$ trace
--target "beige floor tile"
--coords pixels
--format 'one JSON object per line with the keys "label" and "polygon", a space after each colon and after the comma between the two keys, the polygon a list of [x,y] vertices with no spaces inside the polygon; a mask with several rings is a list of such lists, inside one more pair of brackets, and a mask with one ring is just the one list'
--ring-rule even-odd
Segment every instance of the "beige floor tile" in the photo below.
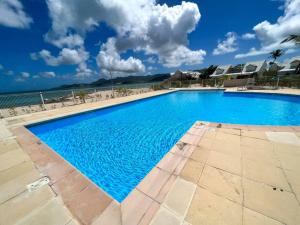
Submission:
{"label": "beige floor tile", "polygon": [[240,136],[238,135],[230,134],[221,132],[217,132],[215,139],[218,140],[228,143],[234,144],[236,145],[240,145]]}
{"label": "beige floor tile", "polygon": [[291,185],[293,192],[295,193],[298,200],[300,203],[300,178],[298,170],[297,172],[286,170],[285,169],[285,173],[287,177],[288,181]]}
{"label": "beige floor tile", "polygon": [[161,169],[170,173],[173,173],[176,168],[181,161],[183,157],[176,154],[170,153],[167,153],[157,165],[157,167]]}
{"label": "beige floor tile", "polygon": [[295,197],[292,193],[285,191],[281,192],[278,188],[275,190],[271,187],[264,184],[251,181],[247,179],[243,179],[244,195],[244,201],[245,207],[249,208],[253,210],[287,224],[292,225],[300,224],[300,208],[298,203]]}
{"label": "beige floor tile", "polygon": [[1,141],[0,144],[0,154],[1,154],[14,150],[20,149],[20,147],[16,140],[14,139],[7,139],[9,140]]}
{"label": "beige floor tile", "polygon": [[22,220],[17,223],[17,225],[22,225],[26,224],[35,225],[39,225],[44,224],[42,225],[67,224],[71,219],[72,221],[72,216],[71,214],[63,204],[63,202],[56,200],[58,199],[53,199],[41,208],[38,209],[34,211],[30,214],[28,215]]}
{"label": "beige floor tile", "polygon": [[282,143],[287,144],[295,145],[300,147],[300,139],[295,133],[289,132],[266,132],[266,134],[268,138],[270,141]]}
{"label": "beige floor tile", "polygon": [[34,192],[30,192],[26,191],[19,195],[0,205],[0,224],[11,225],[9,224],[14,224],[18,221],[22,219],[34,210],[44,205],[53,198],[54,198],[54,194],[51,190],[49,186],[44,186],[38,190]]}
{"label": "beige floor tile", "polygon": [[31,161],[27,161],[27,162],[22,163],[12,167],[6,170],[0,172],[0,185],[1,185],[11,180],[15,179],[20,176],[33,170],[35,170],[35,168],[32,162]]}
{"label": "beige floor tile", "polygon": [[189,207],[195,191],[196,189],[196,185],[180,178],[177,178],[177,179],[172,187],[165,200],[163,204],[163,206],[167,208],[173,212],[179,217],[184,217]]}
{"label": "beige floor tile", "polygon": [[151,222],[150,225],[181,225],[181,219],[180,219],[167,209],[163,207],[161,207]]}
{"label": "beige floor tile", "polygon": [[248,159],[262,163],[266,163],[271,164],[275,166],[280,167],[281,166],[280,162],[277,158],[273,149],[266,149],[256,148],[245,146],[241,146],[241,150],[242,154],[245,159]]}
{"label": "beige floor tile", "polygon": [[217,133],[215,130],[206,130],[203,136],[203,138],[204,138],[207,139],[205,138],[214,139]]}
{"label": "beige floor tile", "polygon": [[93,225],[122,225],[121,216],[121,206],[116,201],[112,201],[110,204],[104,211],[92,224]]}
{"label": "beige floor tile", "polygon": [[241,133],[241,130],[239,129],[223,128],[218,128],[217,131],[220,132],[228,134],[237,135],[238,137]]}
{"label": "beige floor tile", "polygon": [[274,146],[275,153],[289,154],[292,155],[300,156],[300,148],[298,146],[286,144],[281,144],[275,143]]}
{"label": "beige floor tile", "polygon": [[23,162],[28,161],[29,161],[29,158],[27,154],[26,154],[21,150],[13,150],[0,155],[0,171],[2,171],[14,166]]}
{"label": "beige floor tile", "polygon": [[226,154],[217,152],[212,150],[207,161],[207,164],[214,167],[218,168],[225,171],[239,175],[241,175],[242,171],[241,170],[241,160],[239,157],[235,157],[231,155]]}
{"label": "beige floor tile", "polygon": [[66,225],[80,225],[78,221],[75,219],[73,219],[69,221]]}
{"label": "beige floor tile", "polygon": [[129,194],[129,196],[122,202],[121,206],[122,220],[122,224],[125,225],[136,225],[141,219],[151,205],[153,201],[152,199],[141,192],[135,189]]}
{"label": "beige floor tile", "polygon": [[181,156],[185,157],[189,157],[192,153],[196,147],[196,146],[191,145],[181,142],[177,142],[170,151],[171,153]]}
{"label": "beige floor tile", "polygon": [[159,209],[160,208],[160,204],[155,201],[154,200],[142,218],[139,223],[139,225],[149,225],[152,220]]}
{"label": "beige floor tile", "polygon": [[272,149],[274,149],[273,144],[272,142],[266,140],[256,139],[258,138],[253,138],[242,136],[241,137],[241,145],[250,147],[255,148]]}
{"label": "beige floor tile", "polygon": [[201,136],[200,135],[196,135],[188,133],[187,133],[179,140],[182,142],[193,145],[197,145],[199,142],[201,138]]}
{"label": "beige floor tile", "polygon": [[257,162],[250,160],[244,159],[243,162],[243,176],[252,180],[270,185],[274,187],[281,188],[285,189],[283,190],[291,191],[282,169],[269,164]]}
{"label": "beige floor tile", "polygon": [[[215,139],[213,142],[211,149],[211,150],[227,154],[232,155],[237,157],[241,157],[241,150],[239,140],[238,142],[234,141],[224,142],[226,141]],[[231,135],[234,136],[236,135]],[[238,135],[237,137],[239,137]]]}
{"label": "beige floor tile", "polygon": [[211,151],[203,148],[196,147],[192,154],[191,154],[190,158],[194,160],[202,163],[206,163],[207,160],[210,152]]}
{"label": "beige floor tile", "polygon": [[67,225],[81,225],[74,219],[73,219],[66,224]]}
{"label": "beige floor tile", "polygon": [[180,176],[188,181],[192,182],[196,184],[199,180],[204,166],[204,164],[200,162],[198,162],[194,160],[188,159],[183,169],[180,174]]}
{"label": "beige floor tile", "polygon": [[202,188],[198,187],[196,191],[190,207],[186,216],[185,220],[191,224],[196,225],[242,225],[242,206],[226,199],[218,196]]}
{"label": "beige floor tile", "polygon": [[213,139],[207,138],[202,138],[198,144],[199,147],[202,148],[206,149],[210,149],[213,141]]}
{"label": "beige floor tile", "polygon": [[170,175],[169,173],[161,169],[154,167],[141,182],[137,187],[137,189],[154,199],[158,194],[163,186],[167,181],[169,179]]}
{"label": "beige floor tile", "polygon": [[0,203],[4,202],[13,197],[26,190],[27,190],[27,185],[39,179],[40,178],[40,174],[35,170],[32,170],[19,176],[14,179],[10,180],[7,182],[0,185]]}
{"label": "beige floor tile", "polygon": [[267,138],[266,134],[264,133],[266,132],[260,131],[254,131],[246,130],[242,130],[241,132],[241,136],[249,137],[254,138],[266,140]]}
{"label": "beige floor tile", "polygon": [[283,223],[281,223],[278,221],[261,214],[252,210],[245,208],[243,210],[243,225],[283,225]]}
{"label": "beige floor tile", "polygon": [[300,170],[300,155],[290,154],[286,154],[278,153],[277,155],[280,161],[283,168],[289,170],[296,171],[294,172],[299,172]]}
{"label": "beige floor tile", "polygon": [[195,135],[203,135],[204,131],[205,133],[204,129],[202,129],[191,127],[188,131],[188,133]]}
{"label": "beige floor tile", "polygon": [[164,185],[161,190],[160,190],[158,195],[156,196],[155,200],[160,203],[162,203],[167,195],[169,191],[175,182],[177,178],[177,176],[175,175],[171,175],[168,180]]}
{"label": "beige floor tile", "polygon": [[205,165],[202,175],[199,182],[198,181],[199,186],[203,187],[211,192],[238,203],[242,205],[243,198],[242,181],[240,176],[234,175],[207,165]]}

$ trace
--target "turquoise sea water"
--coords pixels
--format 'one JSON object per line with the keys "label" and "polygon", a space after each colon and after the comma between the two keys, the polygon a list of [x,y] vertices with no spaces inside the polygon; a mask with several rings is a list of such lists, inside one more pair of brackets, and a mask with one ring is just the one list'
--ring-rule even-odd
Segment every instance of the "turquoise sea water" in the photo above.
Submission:
{"label": "turquoise sea water", "polygon": [[108,108],[48,122],[28,127],[38,137],[120,203],[129,193],[160,160],[191,126],[197,120],[229,123],[267,125],[300,125],[300,97],[284,95],[223,93],[222,91],[209,92],[189,91],[182,91],[173,93]]}

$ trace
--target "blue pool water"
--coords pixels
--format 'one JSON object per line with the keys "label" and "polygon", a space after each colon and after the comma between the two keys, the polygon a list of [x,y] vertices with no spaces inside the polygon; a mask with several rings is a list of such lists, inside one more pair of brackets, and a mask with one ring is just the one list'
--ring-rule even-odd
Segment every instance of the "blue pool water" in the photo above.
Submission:
{"label": "blue pool water", "polygon": [[188,91],[182,91],[173,93],[108,108],[27,127],[38,137],[119,202],[123,200],[130,192],[160,160],[191,126],[197,120],[229,123],[267,125],[300,125],[300,97],[283,95],[222,93],[222,91],[210,92]]}

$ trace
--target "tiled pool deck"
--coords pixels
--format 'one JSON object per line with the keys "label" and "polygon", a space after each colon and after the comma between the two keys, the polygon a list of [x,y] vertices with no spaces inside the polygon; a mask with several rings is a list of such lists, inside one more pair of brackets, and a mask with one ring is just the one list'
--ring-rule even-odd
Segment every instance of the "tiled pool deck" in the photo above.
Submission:
{"label": "tiled pool deck", "polygon": [[[0,122],[0,225],[19,224],[31,225],[100,224],[117,225],[153,224],[158,225],[195,224],[247,224],[300,224],[300,126],[279,127],[275,126],[246,126],[197,122],[152,170],[121,204],[119,204],[28,131],[23,125],[62,116],[160,94],[167,91],[158,91],[137,96],[131,96],[100,103],[91,103],[2,120]],[[27,185],[46,176],[50,178],[50,183],[29,192]],[[290,91],[286,88],[285,93],[300,94],[299,90]]]}

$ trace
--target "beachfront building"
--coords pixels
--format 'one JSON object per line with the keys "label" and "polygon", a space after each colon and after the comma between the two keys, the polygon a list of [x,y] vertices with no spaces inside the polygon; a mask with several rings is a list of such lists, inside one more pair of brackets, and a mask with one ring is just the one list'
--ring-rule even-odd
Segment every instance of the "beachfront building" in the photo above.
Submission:
{"label": "beachfront building", "polygon": [[246,63],[242,71],[242,73],[241,75],[249,77],[253,77],[255,75],[259,76],[257,77],[262,77],[264,72],[267,70],[268,65],[266,60],[262,60],[264,61],[260,61],[250,62]]}
{"label": "beachfront building", "polygon": [[226,74],[226,76],[230,76],[233,79],[235,79],[242,75],[242,72],[245,65],[243,64],[239,64],[235,66],[231,66],[228,70]]}
{"label": "beachfront building", "polygon": [[269,64],[268,71],[272,72],[270,71],[276,72],[284,68],[285,66],[285,64],[278,62],[274,62],[274,63],[272,62],[267,63]]}
{"label": "beachfront building", "polygon": [[185,71],[177,70],[175,73],[171,74],[171,78],[172,80],[176,80],[197,79],[200,77],[201,73],[196,71]]}
{"label": "beachfront building", "polygon": [[233,66],[229,65],[221,65],[220,67],[219,65],[212,75],[210,75],[211,78],[215,78],[225,76],[228,72],[228,70]]}
{"label": "beachfront building", "polygon": [[278,75],[286,75],[299,74],[300,72],[300,56],[296,56],[298,57],[294,57],[285,62],[283,66],[284,66],[283,68],[278,71]]}

